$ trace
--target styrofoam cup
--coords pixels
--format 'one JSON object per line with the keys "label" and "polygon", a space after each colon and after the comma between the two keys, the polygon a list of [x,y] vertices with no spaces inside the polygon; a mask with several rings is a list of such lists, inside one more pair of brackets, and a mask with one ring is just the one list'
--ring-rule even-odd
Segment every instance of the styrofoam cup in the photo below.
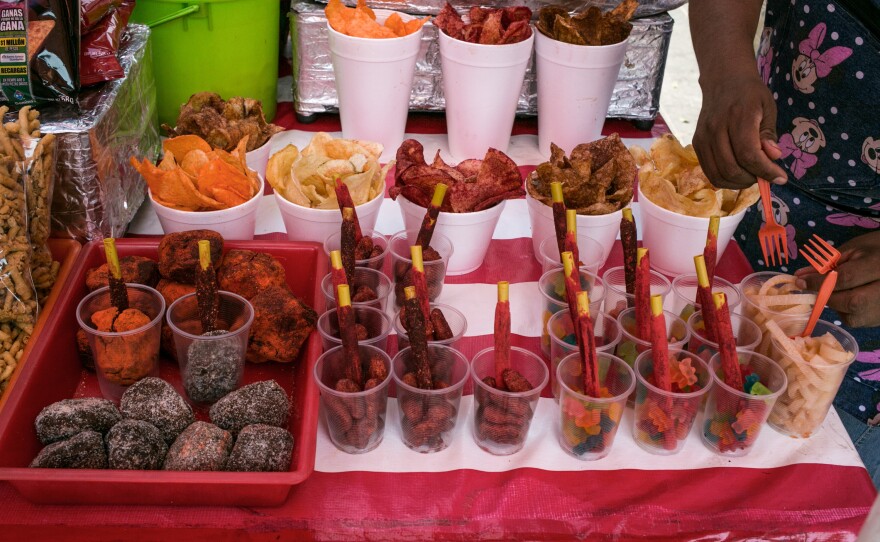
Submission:
{"label": "styrofoam cup", "polygon": [[452,38],[442,31],[438,31],[442,73],[442,78],[450,153],[458,160],[483,157],[490,146],[505,153],[509,143],[517,106],[523,85],[524,76],[531,57],[535,32],[532,28],[532,36],[521,42],[503,45],[487,45],[471,43]]}
{"label": "styrofoam cup", "polygon": [[[582,264],[578,267],[584,268],[592,274],[598,275],[600,269],[604,262],[598,259],[604,251],[602,246],[596,241],[587,237],[578,237],[577,242],[579,259]],[[561,260],[557,239],[554,235],[545,239],[541,244],[537,256],[542,265],[542,273],[563,267]]]}
{"label": "styrofoam cup", "polygon": [[[417,56],[422,44],[422,29],[403,37],[382,39],[361,38],[349,36],[336,31],[328,24],[328,37],[338,99],[343,138],[381,142],[387,152],[394,153],[403,141]],[[376,20],[382,24],[394,11],[376,9]],[[404,22],[411,20],[413,16],[397,12]]]}
{"label": "styrofoam cup", "polygon": [[249,200],[232,208],[213,211],[183,211],[163,206],[152,199],[151,193],[152,206],[157,216],[165,234],[201,229],[208,229],[218,232],[225,240],[252,240],[254,236],[258,208],[264,192],[264,180],[261,174],[259,191]]}
{"label": "styrofoam cup", "polygon": [[[332,234],[339,231],[342,220],[341,212],[338,208],[328,209],[315,209],[303,206],[290,202],[275,191],[275,197],[290,241],[300,241],[322,243]],[[355,207],[362,231],[373,231],[384,196],[384,190],[371,200]]]}
{"label": "styrofoam cup", "polygon": [[258,173],[261,177],[265,178],[267,164],[271,153],[271,139],[269,139],[261,146],[253,150],[246,153],[246,163],[248,168]]}
{"label": "styrofoam cup", "polygon": [[579,144],[594,141],[600,137],[612,95],[627,48],[627,41],[604,46],[574,45],[555,40],[537,31],[535,43],[537,78],[539,151],[546,157],[550,157],[550,142],[554,143],[568,154]]}
{"label": "styrofoam cup", "polygon": [[[505,205],[505,200],[483,211],[464,213],[454,213],[440,212],[435,227],[435,232],[447,237],[455,248],[447,267],[446,275],[461,275],[474,271],[482,265],[496,226]],[[397,199],[406,230],[419,230],[427,210],[400,195]]]}
{"label": "styrofoam cup", "polygon": [[[612,213],[601,215],[577,215],[577,239],[586,238],[592,239],[602,245],[602,253],[599,259],[599,268],[603,266],[609,256],[619,232],[622,209]],[[533,250],[536,258],[541,264],[540,244],[548,237],[555,236],[552,207],[545,204],[527,194],[526,198],[532,231],[532,238]]]}
{"label": "styrofoam cup", "polygon": [[[663,208],[650,201],[639,188],[638,195],[642,219],[643,247],[649,248],[652,268],[668,276],[694,273],[694,264],[693,257],[703,253],[710,219],[683,215]],[[717,246],[717,262],[721,257],[737,226],[744,216],[745,209],[734,215],[720,218]]]}

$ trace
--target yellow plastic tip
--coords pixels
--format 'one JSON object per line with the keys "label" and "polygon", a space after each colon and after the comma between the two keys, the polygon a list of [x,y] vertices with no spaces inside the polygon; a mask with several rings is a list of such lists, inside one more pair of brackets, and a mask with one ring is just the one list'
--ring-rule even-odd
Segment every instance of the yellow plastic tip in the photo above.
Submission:
{"label": "yellow plastic tip", "polygon": [[105,238],[103,242],[105,250],[105,254],[110,272],[114,278],[121,279],[121,271],[116,247],[114,238]]}
{"label": "yellow plastic tip", "polygon": [[622,210],[622,212],[623,218],[629,221],[633,223],[634,219],[631,208],[627,207]]}
{"label": "yellow plastic tip", "polygon": [[410,300],[410,299],[414,299],[416,296],[415,286],[409,286],[404,288],[405,299]]}
{"label": "yellow plastic tip", "polygon": [[499,281],[497,284],[497,298],[498,302],[505,302],[509,301],[509,281]]}
{"label": "yellow plastic tip", "polygon": [[577,311],[578,315],[590,317],[590,313],[589,304],[590,302],[588,294],[586,291],[581,291],[576,294],[577,307]]}
{"label": "yellow plastic tip", "polygon": [[713,298],[716,309],[721,309],[726,303],[726,295],[722,292],[718,292],[713,294]]}
{"label": "yellow plastic tip", "polygon": [[573,209],[566,209],[566,231],[569,233],[576,234],[577,230],[577,211]]}
{"label": "yellow plastic tip", "polygon": [[198,241],[199,254],[199,258],[201,269],[206,270],[211,264],[211,254],[210,243],[207,239]]}
{"label": "yellow plastic tip", "polygon": [[431,205],[435,207],[441,207],[443,203],[447,189],[447,185],[443,183],[438,183],[435,187],[434,193],[432,198]]}
{"label": "yellow plastic tip", "polygon": [[564,203],[562,188],[562,184],[559,182],[551,182],[550,186],[551,188],[551,199],[553,203]]}
{"label": "yellow plastic tip", "polygon": [[717,238],[719,230],[720,221],[720,217],[716,215],[710,217],[709,228],[709,235],[713,236]]}
{"label": "yellow plastic tip", "polygon": [[334,250],[330,252],[331,267],[337,270],[343,268],[341,257],[341,250]]}
{"label": "yellow plastic tip", "polygon": [[661,315],[663,311],[663,296],[658,294],[651,296],[651,309],[652,315],[657,316]]}
{"label": "yellow plastic tip", "polygon": [[411,257],[413,264],[413,268],[417,271],[424,272],[423,258],[423,254],[421,245],[411,245],[410,250]]}
{"label": "yellow plastic tip", "polygon": [[646,248],[638,248],[637,251],[637,265],[639,264],[644,256],[648,254],[648,249]]}
{"label": "yellow plastic tip", "polygon": [[344,220],[349,220],[353,219],[354,215],[354,209],[350,207],[344,207],[342,210],[342,215]]}
{"label": "yellow plastic tip", "polygon": [[337,286],[337,290],[338,304],[341,307],[351,306],[350,287],[346,284],[341,284]]}
{"label": "yellow plastic tip", "polygon": [[563,266],[565,276],[569,276],[573,272],[574,266],[573,254],[569,251],[564,251],[561,255]]}
{"label": "yellow plastic tip", "polygon": [[710,287],[707,270],[704,257],[702,254],[694,256],[695,268],[699,286],[706,288]]}

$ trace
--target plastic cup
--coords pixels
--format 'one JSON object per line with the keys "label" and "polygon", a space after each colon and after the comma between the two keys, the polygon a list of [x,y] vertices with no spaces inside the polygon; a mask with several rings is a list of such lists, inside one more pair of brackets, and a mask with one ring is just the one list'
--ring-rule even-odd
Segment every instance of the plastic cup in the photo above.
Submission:
{"label": "plastic cup", "polygon": [[205,334],[199,314],[196,293],[188,294],[176,300],[168,309],[167,320],[172,332],[184,390],[191,401],[198,403],[213,403],[239,387],[243,374],[250,329],[254,318],[253,306],[244,298],[231,292],[219,291],[219,310],[215,327],[221,331]]}
{"label": "plastic cup", "polygon": [[[379,39],[354,37],[335,31],[328,22],[327,29],[343,138],[380,142],[388,152],[394,153],[403,141],[409,107],[417,57],[422,43],[422,29],[402,37]],[[415,17],[405,13],[379,9],[375,9],[376,19],[381,25],[393,13],[397,13],[405,23]]]}
{"label": "plastic cup", "polygon": [[[547,324],[547,330],[550,338],[551,384],[554,397],[558,402],[559,396],[559,386],[556,380],[556,369],[563,358],[574,353],[579,353],[579,348],[576,341],[575,332],[569,311],[559,311],[550,318]],[[622,336],[616,319],[604,313],[591,313],[591,319],[593,323],[597,352],[613,353]]]}
{"label": "plastic cup", "polygon": [[[637,355],[651,348],[651,342],[640,339],[637,335],[635,308],[630,308],[623,311],[618,315],[617,319],[621,332],[621,339],[616,348],[615,354],[632,366],[634,366]],[[670,351],[682,350],[688,342],[690,335],[685,321],[669,311],[663,311],[666,322],[667,338]]]}
{"label": "plastic cup", "polygon": [[[707,362],[719,351],[718,343],[709,340],[706,333],[702,310],[691,315],[687,322],[689,334],[688,350]],[[731,325],[737,349],[750,351],[754,351],[762,339],[761,331],[756,324],[740,315],[730,314]]]}
{"label": "plastic cup", "polygon": [[[808,438],[818,430],[824,421],[846,373],[858,354],[859,347],[853,336],[840,327],[820,319],[810,336],[819,337],[829,334],[837,340],[846,351],[852,353],[848,360],[836,363],[815,363],[796,358],[787,353],[776,338],[772,339],[772,357],[785,371],[788,381],[788,387],[779,397],[768,419],[770,426],[786,435],[797,438]],[[800,319],[780,320],[779,325],[783,332],[790,336],[800,335],[804,330],[804,322]]]}
{"label": "plastic cup", "polygon": [[270,137],[262,146],[246,153],[246,164],[248,168],[258,173],[261,178],[265,178],[266,169],[272,146]]}
{"label": "plastic cup", "polygon": [[607,397],[596,398],[583,394],[582,367],[579,355],[573,354],[563,359],[557,369],[557,380],[560,384],[560,426],[558,438],[560,445],[565,452],[580,460],[598,460],[609,454],[626,405],[626,401],[635,388],[635,377],[633,371],[626,362],[608,353],[597,353],[600,387],[607,390]]}
{"label": "plastic cup", "polygon": [[161,338],[161,325],[165,310],[165,300],[159,292],[147,286],[136,284],[125,284],[128,294],[129,308],[140,310],[150,319],[149,323],[129,331],[117,332],[105,332],[97,330],[91,318],[95,313],[112,307],[110,299],[109,287],[103,287],[91,293],[81,300],[76,311],[77,320],[80,326],[86,333],[95,364],[99,387],[103,396],[117,403],[128,386],[147,376],[159,376],[158,358]]}
{"label": "plastic cup", "polygon": [[526,69],[531,58],[534,36],[534,30],[529,38],[521,42],[504,45],[487,45],[470,43],[452,38],[442,31],[438,31],[442,74],[442,81],[450,152],[456,159],[482,158],[490,146],[506,153],[509,142]]}
{"label": "plastic cup", "polygon": [[259,191],[250,200],[231,208],[213,211],[186,211],[174,209],[160,204],[153,200],[150,192],[152,206],[157,216],[165,234],[201,229],[208,229],[218,232],[225,240],[253,240],[258,209],[263,198],[264,186],[264,181],[261,175]]}
{"label": "plastic cup", "polygon": [[474,425],[473,434],[475,441],[480,448],[494,455],[508,455],[518,452],[523,448],[540,395],[549,378],[549,372],[545,363],[539,356],[522,348],[510,347],[510,367],[527,380],[532,387],[530,391],[516,392],[502,391],[483,382],[484,377],[495,376],[495,349],[490,347],[477,353],[471,362],[470,373],[474,388]]}
{"label": "plastic cup", "polygon": [[[385,351],[387,347],[387,339],[392,327],[390,318],[381,310],[366,306],[353,306],[356,323],[364,326],[367,335],[365,339],[358,339],[359,344],[373,346],[381,350]],[[339,334],[338,314],[337,309],[333,308],[327,311],[318,318],[317,328],[322,340],[322,345],[325,352],[342,344]]]}
{"label": "plastic cup", "polygon": [[[399,232],[393,236],[389,242],[389,247],[392,259],[392,278],[394,282],[395,300],[397,306],[402,306],[404,299],[404,287],[412,285],[411,276],[412,262],[410,248],[416,241],[418,233],[418,229]],[[442,293],[443,284],[447,271],[447,265],[453,255],[453,246],[449,239],[435,231],[429,246],[442,256],[440,260],[428,261],[423,262],[426,278],[429,301],[433,301]]]}
{"label": "plastic cup", "polygon": [[314,377],[320,389],[321,408],[331,442],[341,451],[351,454],[366,453],[376,448],[383,441],[389,384],[391,380],[391,360],[385,352],[373,346],[360,344],[358,350],[362,365],[368,364],[370,359],[380,359],[385,367],[385,374],[374,387],[358,392],[344,392],[336,390],[337,381],[349,377],[349,367],[346,362],[341,346],[330,349],[319,357],[314,368]]}
{"label": "plastic cup", "polygon": [[[385,236],[377,232],[366,231],[362,231],[363,235],[371,237],[375,246],[382,247],[382,253],[377,256],[365,259],[355,259],[355,267],[364,267],[382,271],[388,251],[388,242]],[[332,250],[341,250],[341,231],[336,231],[324,240],[324,251],[328,258],[328,270],[331,266],[329,257]]]}
{"label": "plastic cup", "polygon": [[[586,270],[591,274],[598,275],[599,271],[604,262],[599,260],[603,250],[601,245],[596,241],[587,237],[578,237],[577,242],[580,259],[583,265],[580,267]],[[539,259],[542,265],[542,273],[563,267],[555,234],[541,242],[539,250]]]}
{"label": "plastic cup", "polygon": [[[461,275],[474,271],[482,265],[490,244],[494,231],[505,205],[504,200],[486,210],[466,213],[454,213],[440,212],[435,227],[435,235],[438,233],[446,237],[456,249],[450,256],[446,273],[450,275]],[[427,210],[400,195],[397,199],[404,222],[404,226],[407,231],[418,231],[425,216]]]}
{"label": "plastic cup", "polygon": [[544,157],[550,157],[550,143],[554,143],[568,153],[579,144],[594,141],[600,137],[612,95],[627,48],[627,40],[616,44],[600,46],[576,45],[565,43],[549,37],[538,31],[535,40],[537,78],[539,150]]}
{"label": "plastic cup", "polygon": [[402,441],[407,447],[419,453],[431,453],[440,451],[448,447],[453,439],[460,406],[460,402],[469,369],[468,361],[462,353],[447,346],[428,344],[428,355],[433,381],[442,383],[445,387],[438,389],[420,389],[405,382],[406,375],[414,362],[411,348],[401,349],[392,361],[392,373],[396,385]]}
{"label": "plastic cup", "polygon": [[[543,299],[541,348],[544,355],[548,358],[551,354],[550,341],[547,325],[552,316],[561,311],[568,311],[569,307],[566,296],[564,273],[561,268],[545,272],[539,280],[538,286]],[[605,288],[602,280],[594,275],[581,268],[579,272],[581,285],[581,289],[587,291],[589,296],[591,314],[600,314],[605,292]]]}
{"label": "plastic cup", "polygon": [[[352,301],[352,306],[357,307],[365,306],[385,311],[388,303],[388,299],[392,290],[391,280],[384,274],[376,270],[364,267],[356,267],[352,283],[351,294],[353,300],[360,286],[369,286],[377,295],[377,299],[368,301]],[[321,289],[324,294],[327,311],[336,307],[336,298],[332,278],[332,274],[328,273],[321,281]]]}
{"label": "plastic cup", "polygon": [[[771,335],[766,324],[768,320],[773,320],[778,324],[781,320],[796,319],[804,325],[808,321],[813,305],[805,306],[800,314],[793,314],[769,308],[761,303],[759,292],[765,288],[764,284],[771,279],[784,274],[773,272],[757,272],[745,277],[740,284],[740,291],[742,295],[742,303],[741,314],[756,324],[762,332],[762,339],[755,351],[766,356],[772,356],[773,351]],[[767,293],[772,295],[777,290],[775,286],[766,285]]]}
{"label": "plastic cup", "polygon": [[[638,198],[642,218],[643,246],[650,250],[652,268],[668,276],[674,276],[693,273],[694,269],[693,256],[703,253],[709,224],[709,218],[686,216],[663,208],[653,203],[639,188]],[[734,215],[720,217],[719,230],[717,241],[717,261],[721,258],[738,225],[746,213],[744,209]]]}
{"label": "plastic cup", "polygon": [[[652,349],[639,354],[634,369],[637,381],[634,411],[633,438],[639,447],[650,453],[660,455],[670,455],[678,453],[683,446],[694,424],[703,399],[713,383],[707,363],[690,352],[670,350],[670,369],[673,383],[680,391],[665,391],[654,385],[653,373],[654,367]],[[678,368],[680,363],[690,359],[689,366],[695,370],[692,379],[686,379]]]}
{"label": "plastic cup", "polygon": [[[672,282],[673,296],[665,308],[677,314],[686,320],[696,311],[701,311],[701,304],[697,298],[698,280],[696,274],[676,276]],[[715,276],[712,281],[711,290],[714,294],[720,292],[725,294],[729,310],[732,316],[741,301],[739,287],[722,278]]]}
{"label": "plastic cup", "polygon": [[[340,231],[342,219],[341,214],[338,208],[326,209],[315,209],[298,205],[287,200],[277,192],[275,192],[275,199],[282,217],[289,241],[297,241],[322,243],[332,234]],[[370,201],[360,205],[356,205],[356,210],[362,231],[373,231],[384,197],[384,190]]]}
{"label": "plastic cup", "polygon": [[[437,341],[429,340],[429,344],[435,344],[447,346],[451,348],[455,348],[460,340],[465,335],[467,328],[467,322],[463,313],[449,305],[436,303],[429,304],[431,309],[437,308],[442,311],[453,334],[452,338]],[[397,335],[397,341],[398,349],[402,349],[410,346],[407,333],[402,323],[399,310],[393,321],[393,326],[394,330]]]}
{"label": "plastic cup", "polygon": [[[627,293],[625,279],[625,269],[622,265],[606,270],[602,277],[607,289],[605,301],[604,311],[616,318],[621,312],[629,307],[634,307],[635,296]],[[658,272],[651,270],[650,275],[650,285],[651,295],[661,295],[664,299],[664,303],[671,290],[671,284],[669,280]]]}
{"label": "plastic cup", "polygon": [[[598,259],[600,269],[604,264],[609,256],[619,234],[620,222],[622,215],[622,209],[612,213],[601,215],[577,215],[577,234],[579,246],[581,238],[588,238],[594,240],[602,246],[602,253]],[[555,229],[553,221],[552,207],[532,197],[527,193],[525,197],[527,204],[532,232],[533,251],[540,264],[540,243],[548,237],[555,237]],[[537,174],[534,172],[529,176]],[[526,183],[530,182],[528,177]]]}
{"label": "plastic cup", "polygon": [[704,445],[716,454],[724,456],[745,456],[754,444],[778,397],[786,389],[787,381],[785,373],[772,359],[756,353],[744,351],[738,351],[740,365],[747,367],[759,376],[760,381],[771,393],[767,395],[754,395],[729,387],[723,380],[719,353],[712,357],[709,365],[714,384],[708,396],[703,417],[701,436]]}

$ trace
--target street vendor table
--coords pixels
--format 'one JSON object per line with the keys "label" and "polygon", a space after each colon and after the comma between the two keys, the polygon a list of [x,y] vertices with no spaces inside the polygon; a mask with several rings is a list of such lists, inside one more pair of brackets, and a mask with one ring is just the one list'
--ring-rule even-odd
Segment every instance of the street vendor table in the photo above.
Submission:
{"label": "street vendor table", "polygon": [[[315,473],[292,490],[285,504],[277,508],[138,506],[54,506],[30,504],[6,484],[0,485],[0,539],[141,540],[317,539],[321,540],[394,539],[475,539],[740,540],[853,540],[875,497],[875,489],[833,408],[819,433],[809,440],[793,440],[765,427],[751,455],[738,459],[722,458],[707,451],[694,430],[680,455],[662,457],[647,454],[634,443],[628,411],[609,456],[596,462],[580,462],[563,453],[556,441],[557,408],[548,391],[541,400],[524,451],[509,457],[493,457],[477,448],[471,435],[471,402],[466,396],[453,446],[442,452],[423,456],[404,448],[398,432],[395,400],[390,401],[385,439],[377,450],[355,457],[335,450],[320,423]],[[471,274],[448,278],[440,300],[462,310],[468,318],[468,332],[460,347],[468,357],[491,344],[495,281],[508,280],[511,284],[513,343],[538,352],[541,321],[537,283],[541,271],[533,255],[525,200],[507,202],[483,266]],[[275,137],[274,149],[291,142],[302,149],[315,131],[339,132],[338,118],[329,116],[309,125],[297,125],[289,103],[281,103],[278,122],[292,129]],[[534,121],[518,121],[508,154],[528,173],[538,162]],[[412,117],[407,131],[423,143],[428,157],[439,148],[448,156],[442,116]],[[284,238],[284,229],[273,198],[267,195],[262,202],[256,231],[260,238]],[[731,243],[717,269],[720,275],[736,283],[752,270],[737,246]],[[619,131],[627,144],[648,145],[665,127],[658,121],[652,133],[635,131],[626,123],[607,123],[605,132]],[[376,229],[389,235],[403,228],[397,203],[385,200]],[[145,208],[132,226],[132,234],[161,234],[155,215]],[[621,264],[619,244],[605,267]]]}

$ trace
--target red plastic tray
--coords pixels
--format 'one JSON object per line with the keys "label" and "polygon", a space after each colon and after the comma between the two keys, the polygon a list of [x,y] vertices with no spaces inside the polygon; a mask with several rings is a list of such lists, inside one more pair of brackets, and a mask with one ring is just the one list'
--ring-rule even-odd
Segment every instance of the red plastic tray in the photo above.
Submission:
{"label": "red plastic tray", "polygon": [[[104,262],[103,245],[98,241],[84,246],[68,282],[45,326],[44,332],[33,347],[28,364],[23,369],[0,414],[0,480],[6,480],[27,499],[36,503],[85,504],[165,504],[253,506],[277,506],[284,502],[291,488],[305,480],[314,470],[319,394],[311,376],[314,364],[321,353],[320,336],[313,332],[296,362],[291,364],[246,364],[244,383],[273,378],[289,393],[292,405],[289,427],[295,442],[290,472],[268,473],[32,469],[26,468],[41,448],[34,429],[34,419],[44,406],[65,398],[100,395],[95,374],[82,369],[76,350],[75,335],[78,326],[75,316],[76,305],[86,294],[85,271]],[[323,251],[315,244],[265,241],[227,241],[224,249],[245,249],[271,253],[283,263],[291,290],[320,312],[325,304],[317,283],[328,266]],[[159,239],[118,239],[117,246],[120,255],[139,255],[156,259]],[[163,358],[160,374],[182,393],[177,363]],[[197,419],[207,419],[206,409],[196,409]]]}

